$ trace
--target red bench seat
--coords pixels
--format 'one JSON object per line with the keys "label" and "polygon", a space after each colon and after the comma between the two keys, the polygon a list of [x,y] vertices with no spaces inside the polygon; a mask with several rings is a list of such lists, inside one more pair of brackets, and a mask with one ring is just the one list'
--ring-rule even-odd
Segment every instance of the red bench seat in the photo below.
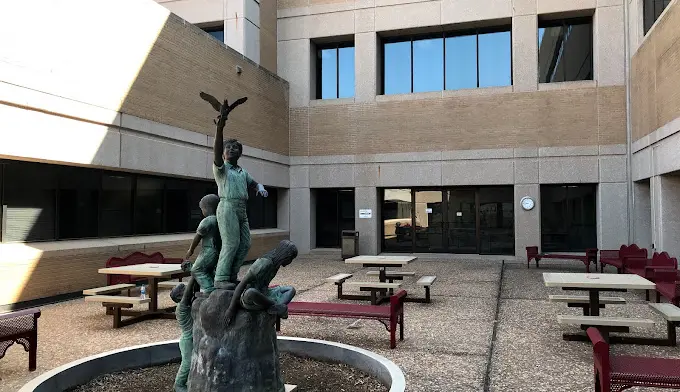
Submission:
{"label": "red bench seat", "polygon": [[[363,319],[373,319],[388,323],[390,325],[385,324],[390,334],[390,348],[396,348],[396,329],[398,324],[400,328],[400,340],[403,340],[404,330],[404,314],[403,310],[404,300],[407,294],[406,290],[401,290],[390,297],[390,302],[389,306],[332,303],[322,302],[292,302],[288,304],[288,315],[293,315],[314,316],[348,318]],[[280,331],[280,320],[277,320],[277,331]]]}
{"label": "red bench seat", "polygon": [[9,347],[16,343],[22,345],[29,354],[29,371],[36,371],[37,363],[37,327],[38,319],[41,315],[40,309],[35,308],[31,308],[0,314],[0,359],[4,357]]}
{"label": "red bench seat", "polygon": [[680,272],[671,270],[660,270],[655,272],[654,278],[656,286],[656,302],[659,303],[662,296],[666,298],[670,302],[676,306],[680,306]]}
{"label": "red bench seat", "polygon": [[636,257],[630,257],[625,259],[624,264],[624,268],[625,272],[638,275],[650,280],[654,280],[655,271],[662,270],[677,270],[677,258],[671,258],[667,252],[660,252],[662,253],[655,252],[651,259]]}
{"label": "red bench seat", "polygon": [[610,265],[616,268],[618,273],[622,273],[624,270],[624,263],[626,258],[631,257],[636,257],[647,258],[648,256],[647,249],[641,249],[635,244],[629,245],[631,246],[622,245],[619,250],[600,250],[600,271],[602,273],[605,265]]}
{"label": "red bench seat", "polygon": [[529,268],[531,260],[534,259],[538,269],[539,265],[539,261],[544,258],[555,259],[578,260],[584,263],[586,267],[586,272],[590,272],[590,264],[593,263],[597,267],[597,256],[598,250],[595,248],[586,249],[585,255],[552,254],[539,253],[537,246],[526,247],[527,257],[527,267]]}
{"label": "red bench seat", "polygon": [[604,339],[600,332],[593,326],[586,331],[593,345],[595,392],[619,392],[635,386],[641,386],[663,388],[680,388],[680,359],[675,359],[629,356],[610,356],[609,345]]}

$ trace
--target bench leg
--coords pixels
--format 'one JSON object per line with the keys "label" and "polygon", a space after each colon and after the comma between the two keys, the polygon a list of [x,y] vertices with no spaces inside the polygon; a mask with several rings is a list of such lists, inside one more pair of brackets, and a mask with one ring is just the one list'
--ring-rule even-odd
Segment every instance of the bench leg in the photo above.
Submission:
{"label": "bench leg", "polygon": [[404,317],[403,310],[402,313],[401,312],[399,320],[400,328],[400,341],[403,341],[404,339]]}
{"label": "bench leg", "polygon": [[397,320],[398,316],[395,315],[390,318],[390,349],[394,349],[396,346],[396,336]]}
{"label": "bench leg", "polygon": [[281,322],[280,321],[280,317],[277,316],[276,321],[276,331],[280,331]]}
{"label": "bench leg", "polygon": [[37,367],[37,322],[35,325],[35,329],[31,332],[31,336],[29,340],[29,371],[35,371]]}
{"label": "bench leg", "polygon": [[668,341],[669,345],[674,347],[677,346],[676,325],[677,327],[676,323],[672,322],[667,322],[668,337]]}
{"label": "bench leg", "polygon": [[336,282],[337,288],[337,297],[338,299],[342,299],[342,282]]}
{"label": "bench leg", "polygon": [[430,286],[425,286],[425,301],[426,303],[430,303],[431,302],[430,293]]}
{"label": "bench leg", "polygon": [[114,329],[122,327],[122,309],[119,307],[114,307],[113,310],[113,327]]}
{"label": "bench leg", "polygon": [[661,297],[660,292],[657,291],[656,294],[656,301],[654,302],[659,303],[660,303]]}

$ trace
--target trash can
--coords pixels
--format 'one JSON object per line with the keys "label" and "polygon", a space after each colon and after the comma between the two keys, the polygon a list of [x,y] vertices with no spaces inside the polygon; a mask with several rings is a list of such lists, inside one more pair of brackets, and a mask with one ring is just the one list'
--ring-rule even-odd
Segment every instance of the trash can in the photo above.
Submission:
{"label": "trash can", "polygon": [[352,230],[343,230],[341,236],[341,252],[343,260],[353,257],[358,256],[359,236],[359,232]]}

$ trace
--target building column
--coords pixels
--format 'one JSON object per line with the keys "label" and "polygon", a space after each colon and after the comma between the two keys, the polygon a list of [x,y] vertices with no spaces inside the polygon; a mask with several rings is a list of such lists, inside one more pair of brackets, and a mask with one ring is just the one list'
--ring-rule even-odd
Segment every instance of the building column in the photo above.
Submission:
{"label": "building column", "polygon": [[652,251],[652,213],[650,181],[641,181],[633,184],[634,200],[634,214],[633,219],[634,241],[639,247],[648,249],[648,251]]}
{"label": "building column", "polygon": [[225,39],[225,43],[254,62],[260,64],[260,5],[259,0],[226,0]]}
{"label": "building column", "polygon": [[378,91],[378,74],[377,70],[378,64],[377,36],[375,32],[368,32],[364,33],[359,33],[355,35],[355,67],[356,71],[355,90],[355,102],[369,102],[374,101]]}
{"label": "building column", "polygon": [[514,16],[512,19],[512,35],[513,91],[536,91],[538,88],[538,27],[536,14]]}
{"label": "building column", "polygon": [[[526,246],[541,246],[540,216],[540,188],[539,184],[522,184],[514,186],[515,212],[515,253],[518,260],[522,261],[526,261]],[[520,204],[521,199],[526,196],[533,198],[535,204],[533,210],[525,211]]]}
{"label": "building column", "polygon": [[622,244],[628,244],[628,228],[627,187],[627,183],[600,183],[598,187],[597,198],[597,231],[598,243],[597,245],[599,249],[619,249]]}
{"label": "building column", "polygon": [[664,251],[668,252],[671,257],[680,257],[680,243],[677,238],[680,238],[680,176],[661,175],[652,177],[651,184],[652,192],[653,238],[655,250],[659,252]]}
{"label": "building column", "polygon": [[289,190],[290,196],[290,239],[297,246],[299,254],[308,254],[312,246],[311,240],[313,226],[311,202],[311,193],[309,188],[294,188]]}
{"label": "building column", "polygon": [[[364,255],[377,255],[379,251],[380,229],[380,217],[377,193],[377,187],[355,187],[355,228],[359,233],[359,254]],[[361,218],[359,214],[359,210],[366,210],[371,209],[371,218]]]}

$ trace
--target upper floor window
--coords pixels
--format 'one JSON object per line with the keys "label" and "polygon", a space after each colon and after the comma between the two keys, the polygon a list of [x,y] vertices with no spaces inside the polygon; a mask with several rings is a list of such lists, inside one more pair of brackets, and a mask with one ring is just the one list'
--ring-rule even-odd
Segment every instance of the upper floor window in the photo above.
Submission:
{"label": "upper floor window", "polygon": [[382,66],[383,78],[383,94],[398,94],[487,87],[510,86],[512,81],[511,33],[509,28],[475,30],[462,33],[449,33],[397,39],[391,38],[383,40]]}
{"label": "upper floor window", "polygon": [[644,0],[644,7],[643,11],[644,23],[644,34],[646,34],[655,22],[660,16],[664,10],[671,2],[671,0]]}
{"label": "upper floor window", "polygon": [[213,27],[206,28],[202,28],[202,30],[209,34],[219,41],[224,43],[224,27],[225,26],[222,25]]}
{"label": "upper floor window", "polygon": [[343,44],[322,45],[317,46],[316,83],[316,99],[324,99],[349,98],[354,97],[355,89],[355,58],[354,43],[341,43]]}
{"label": "upper floor window", "polygon": [[538,37],[538,62],[539,82],[544,83],[588,80],[593,80],[593,57],[592,18],[574,19],[539,22]]}

